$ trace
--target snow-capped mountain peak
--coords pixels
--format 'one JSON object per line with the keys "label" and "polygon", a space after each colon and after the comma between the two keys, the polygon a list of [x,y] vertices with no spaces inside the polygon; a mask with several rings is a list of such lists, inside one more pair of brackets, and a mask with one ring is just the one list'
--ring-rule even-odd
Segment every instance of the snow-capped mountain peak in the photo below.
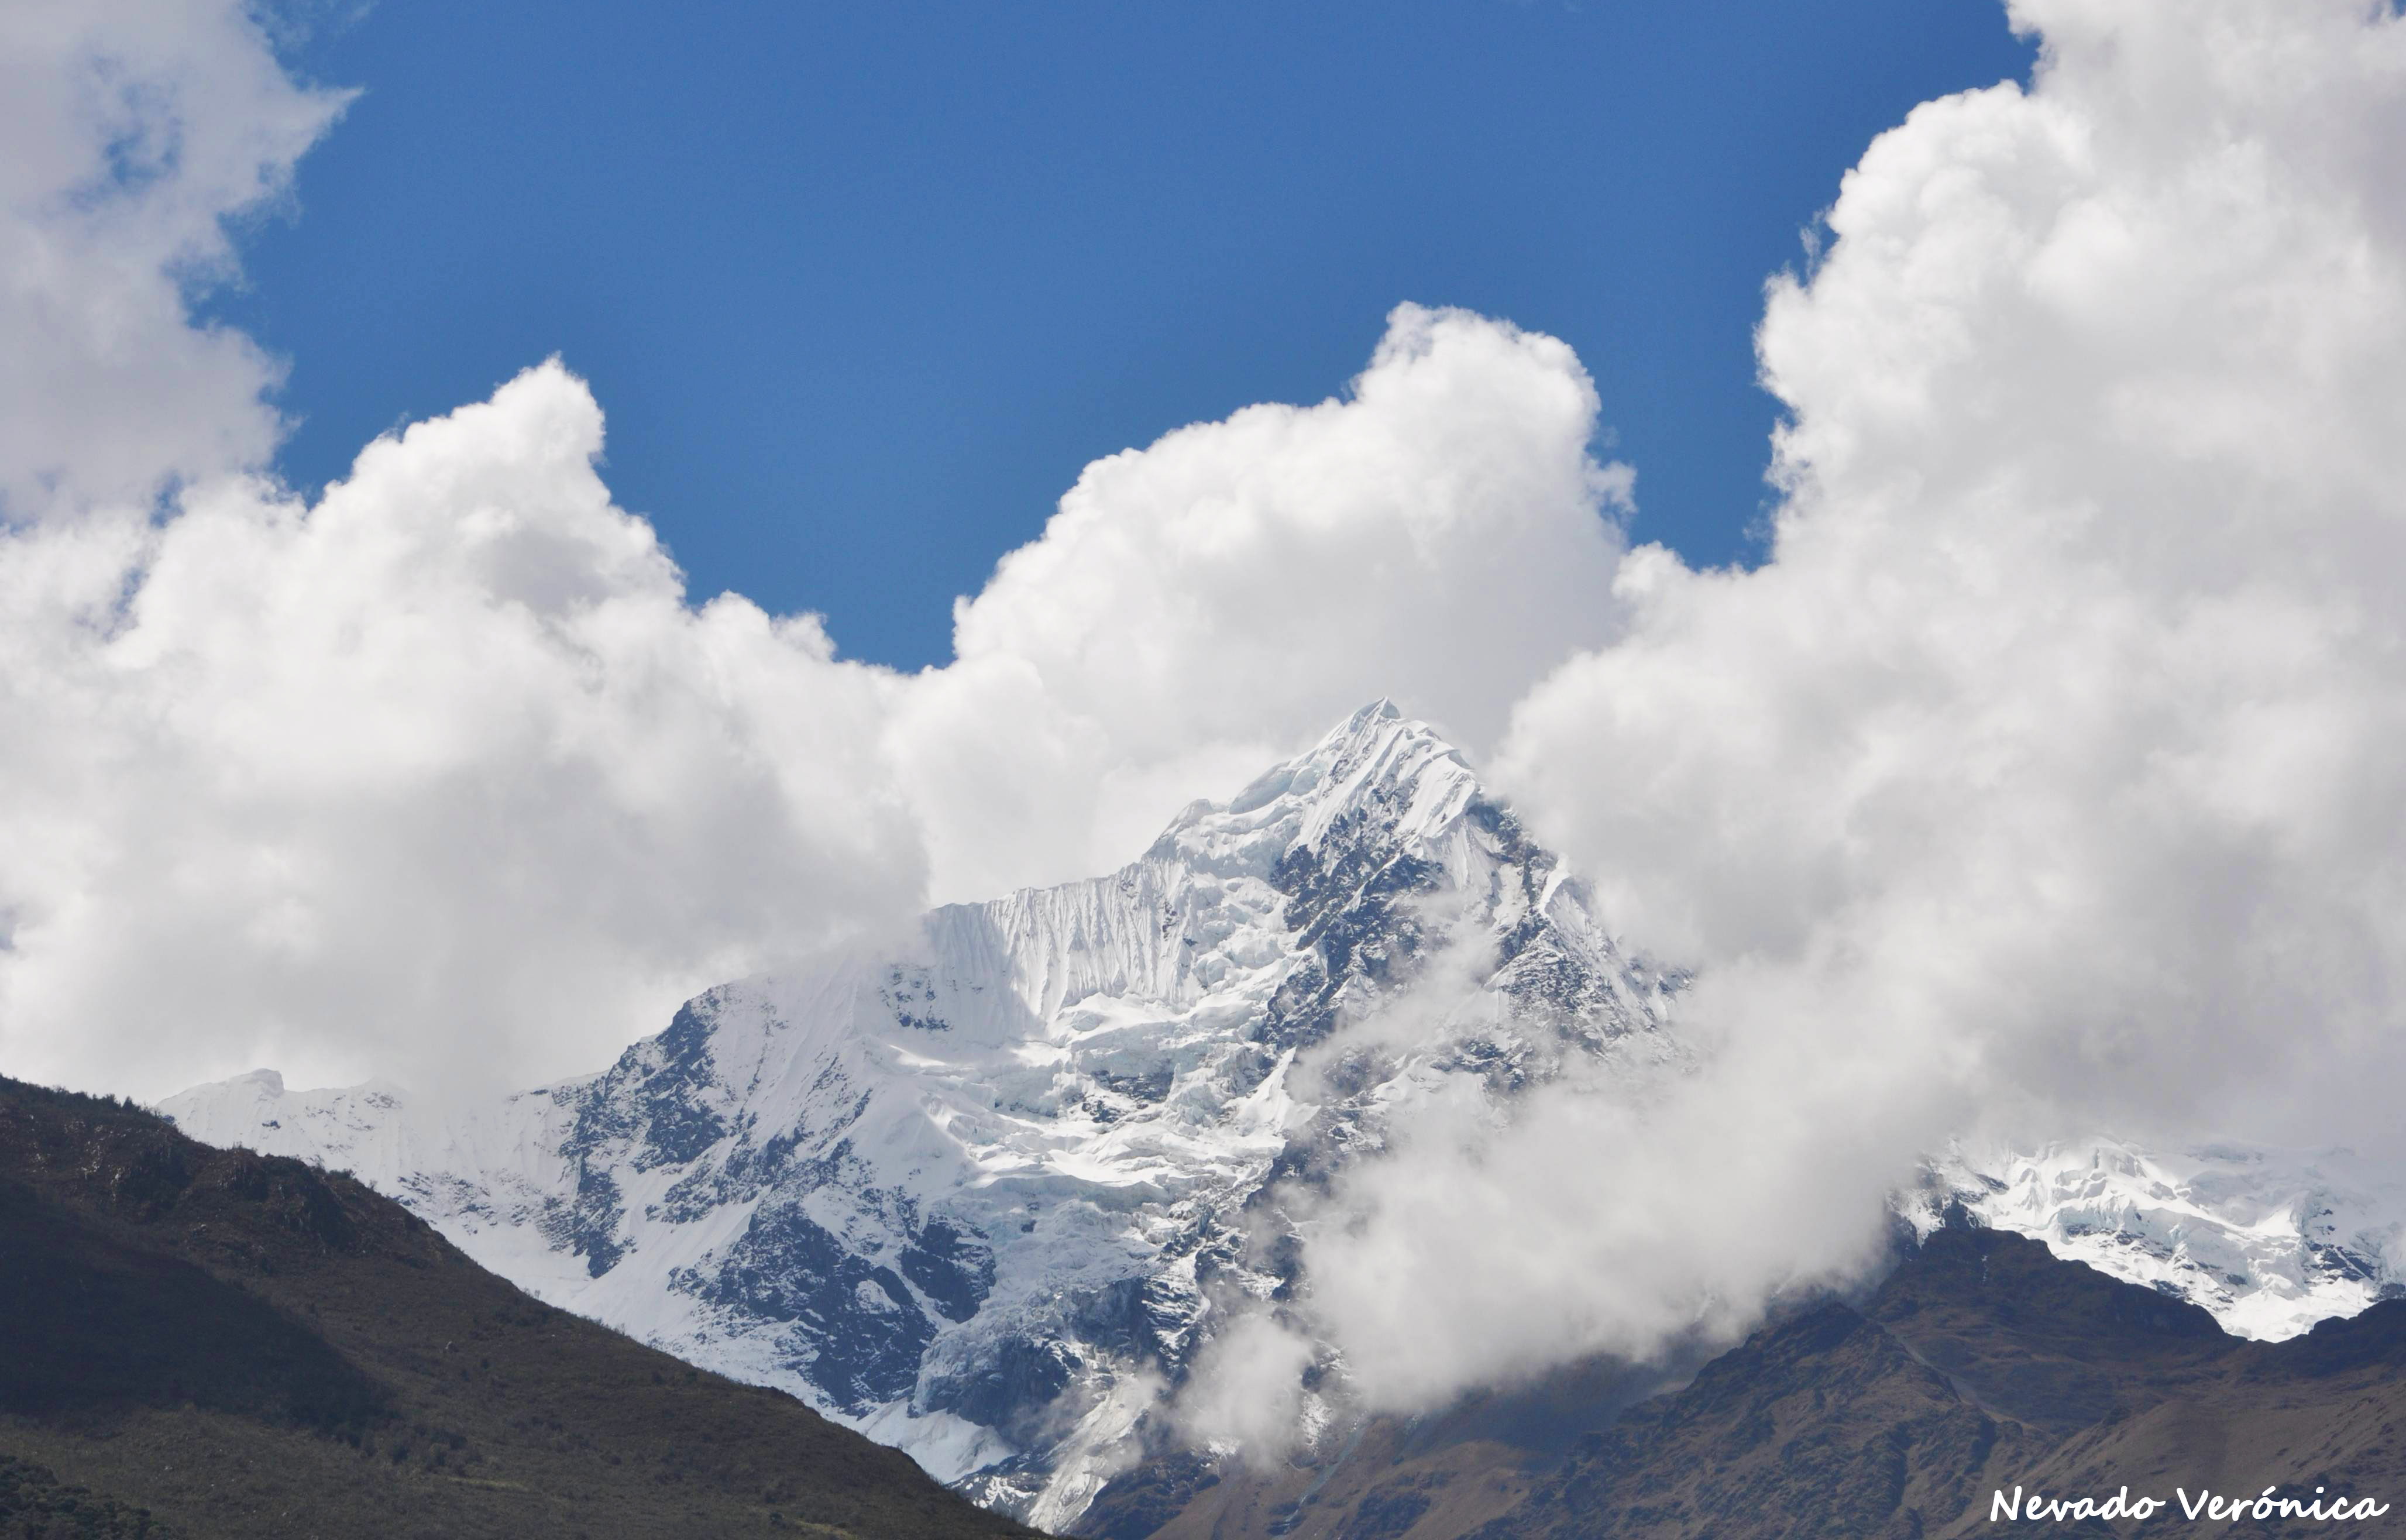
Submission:
{"label": "snow-capped mountain peak", "polygon": [[[383,1083],[304,1093],[265,1069],[175,1096],[163,1108],[193,1136],[351,1167],[521,1286],[714,1368],[789,1390],[914,1456],[979,1499],[1055,1529],[1074,1520],[1232,1301],[1286,1286],[1294,1257],[1255,1238],[1281,1230],[1282,1180],[1314,1180],[1376,1148],[1388,1110],[1462,1075],[1504,1099],[1577,1053],[1613,1063],[1681,1060],[1665,1015],[1672,983],[1621,955],[1571,881],[1434,728],[1379,700],[1224,801],[1190,804],[1137,859],[1110,875],[931,911],[907,955],[858,956],[708,990],[605,1070],[480,1106],[445,1105]],[[2235,1332],[2283,1337],[2397,1289],[2406,1200],[2331,1151],[2312,1155],[2215,1148],[2168,1156],[2098,1140],[2024,1155],[1948,1153],[1901,1207],[1925,1230],[1953,1210],[2041,1238],[2059,1254],[2204,1305]],[[1384,1008],[1438,996],[1396,1032]],[[1308,1074],[1313,1060],[1341,1054],[1345,1076]]]}
{"label": "snow-capped mountain peak", "polygon": [[[1191,804],[1137,860],[1108,876],[932,911],[911,955],[845,958],[801,974],[739,981],[701,995],[605,1071],[480,1108],[432,1108],[389,1086],[302,1094],[257,1074],[182,1094],[163,1108],[196,1136],[346,1165],[410,1204],[481,1261],[551,1298],[721,1370],[787,1388],[915,1454],[938,1475],[1043,1524],[1072,1519],[1099,1483],[1098,1465],[1211,1328],[1220,1293],[1270,1288],[1235,1219],[1288,1168],[1341,1162],[1393,1082],[1466,1073],[1507,1086],[1564,1052],[1663,1052],[1662,983],[1620,956],[1564,875],[1436,731],[1380,699],[1224,801]],[[1293,1072],[1297,1059],[1411,986],[1438,954],[1468,960],[1478,1003],[1379,1063],[1379,1081],[1340,1104],[1307,1099]]]}

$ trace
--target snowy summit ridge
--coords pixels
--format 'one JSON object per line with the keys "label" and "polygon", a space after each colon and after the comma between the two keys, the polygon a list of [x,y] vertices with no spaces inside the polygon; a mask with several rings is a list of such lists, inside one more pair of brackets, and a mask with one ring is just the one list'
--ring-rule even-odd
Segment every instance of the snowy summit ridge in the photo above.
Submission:
{"label": "snowy summit ridge", "polygon": [[[1446,1076],[1473,1075],[1503,1094],[1567,1052],[1667,1057],[1663,982],[1622,957],[1588,913],[1581,892],[1433,730],[1381,699],[1224,802],[1191,804],[1139,859],[1109,876],[932,911],[910,956],[846,958],[801,974],[749,979],[707,991],[602,1073],[467,1109],[426,1106],[389,1085],[295,1093],[267,1071],[180,1094],[163,1107],[192,1136],[346,1166],[403,1200],[480,1261],[545,1296],[724,1372],[788,1389],[913,1455],[980,1499],[1051,1526],[1074,1519],[1155,1395],[1215,1326],[1218,1300],[1276,1287],[1276,1264],[1252,1254],[1238,1211],[1271,1199],[1281,1173],[1349,1160],[1389,1100]],[[1308,1100],[1295,1058],[1407,991],[1441,957],[1470,979],[1420,1048],[1377,1057],[1366,1083]]]}

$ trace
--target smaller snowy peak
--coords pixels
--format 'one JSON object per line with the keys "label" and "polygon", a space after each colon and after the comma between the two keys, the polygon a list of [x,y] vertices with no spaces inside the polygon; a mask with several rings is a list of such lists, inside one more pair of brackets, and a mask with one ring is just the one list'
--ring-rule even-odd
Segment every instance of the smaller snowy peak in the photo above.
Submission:
{"label": "smaller snowy peak", "polygon": [[271,1154],[287,1155],[338,1168],[360,1170],[363,1177],[399,1169],[404,1153],[400,1144],[402,1095],[399,1088],[377,1081],[343,1089],[291,1091],[276,1070],[263,1068],[191,1088],[162,1102],[156,1109],[191,1137],[214,1145],[239,1143]]}
{"label": "smaller snowy peak", "polygon": [[2406,1293],[2406,1189],[2343,1148],[2306,1151],[2218,1143],[2166,1154],[2102,1137],[2050,1145],[2031,1155],[1954,1149],[1932,1165],[1907,1215],[1925,1231],[1957,1203],[1978,1223],[2031,1236],[2059,1256],[2197,1304],[2236,1335],[2277,1341],[2305,1333],[2321,1320],[2354,1315],[2377,1300]]}
{"label": "smaller snowy peak", "polygon": [[561,1185],[568,1166],[560,1149],[572,1125],[572,1113],[550,1090],[453,1105],[414,1096],[395,1083],[379,1080],[350,1087],[292,1090],[275,1070],[261,1070],[178,1092],[154,1108],[190,1137],[218,1147],[238,1146],[350,1173],[435,1223],[475,1260],[554,1303],[570,1303],[563,1291],[580,1280],[567,1258],[546,1245],[528,1246],[523,1235],[559,1205],[550,1194]]}

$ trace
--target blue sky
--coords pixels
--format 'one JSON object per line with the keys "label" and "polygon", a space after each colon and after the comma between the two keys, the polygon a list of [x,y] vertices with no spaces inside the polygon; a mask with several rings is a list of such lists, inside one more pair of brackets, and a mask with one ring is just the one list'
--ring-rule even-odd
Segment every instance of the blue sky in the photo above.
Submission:
{"label": "blue sky", "polygon": [[381,430],[470,401],[553,352],[591,380],[610,417],[609,478],[621,502],[653,518],[701,596],[734,587],[772,609],[822,611],[843,654],[912,668],[950,656],[949,605],[1040,526],[1084,462],[1258,400],[1317,401],[1359,370],[1395,302],[1465,305],[1568,339],[1597,379],[1615,445],[1639,470],[1637,530],[1701,563],[1749,558],[1773,403],[1754,388],[1750,340],[1765,276],[1799,260],[1799,235],[1868,140],[1926,97],[2027,74],[2031,54],[1988,0],[1570,6],[1457,0],[1427,4],[658,7],[543,0],[496,7],[385,0],[349,21],[322,21],[290,56],[301,74],[365,92],[300,170],[298,206],[247,233],[247,283],[208,306],[290,360],[285,475],[314,487]]}

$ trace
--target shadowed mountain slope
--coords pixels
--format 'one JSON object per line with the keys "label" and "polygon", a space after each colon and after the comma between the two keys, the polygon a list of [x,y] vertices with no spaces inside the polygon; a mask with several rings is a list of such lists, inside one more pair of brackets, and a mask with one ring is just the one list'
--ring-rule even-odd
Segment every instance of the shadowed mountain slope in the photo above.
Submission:
{"label": "shadowed mountain slope", "polygon": [[906,1457],[828,1422],[785,1394],[714,1377],[537,1301],[475,1265],[403,1208],[347,1177],[288,1159],[203,1147],[139,1109],[0,1080],[0,1533],[209,1536],[802,1534],[875,1536],[1003,1536],[1033,1533],[944,1492]]}
{"label": "shadowed mountain slope", "polygon": [[[1705,1364],[1684,1388],[1629,1406],[1628,1378],[1564,1377],[1530,1391],[1480,1397],[1439,1418],[1375,1420],[1329,1455],[1267,1471],[1168,1456],[1120,1477],[1090,1507],[1084,1533],[1110,1540],[1289,1537],[1293,1540],[1909,1540],[1987,1532],[1993,1492],[2103,1501],[2121,1488],[2173,1505],[2151,1523],[2181,1520],[2175,1493],[2311,1498],[2314,1492],[2406,1500],[2406,1302],[2387,1302],[2286,1343],[2256,1343],[2225,1335],[2204,1309],[2054,1257],[2041,1244],[2006,1232],[1952,1226],[1921,1242],[1869,1299],[1804,1307]],[[2217,1533],[2252,1535],[2327,1533],[2325,1522],[2250,1519],[2215,1524]],[[2145,1526],[2092,1519],[2054,1533],[2130,1535]],[[2355,1531],[2391,1533],[2402,1510]]]}

